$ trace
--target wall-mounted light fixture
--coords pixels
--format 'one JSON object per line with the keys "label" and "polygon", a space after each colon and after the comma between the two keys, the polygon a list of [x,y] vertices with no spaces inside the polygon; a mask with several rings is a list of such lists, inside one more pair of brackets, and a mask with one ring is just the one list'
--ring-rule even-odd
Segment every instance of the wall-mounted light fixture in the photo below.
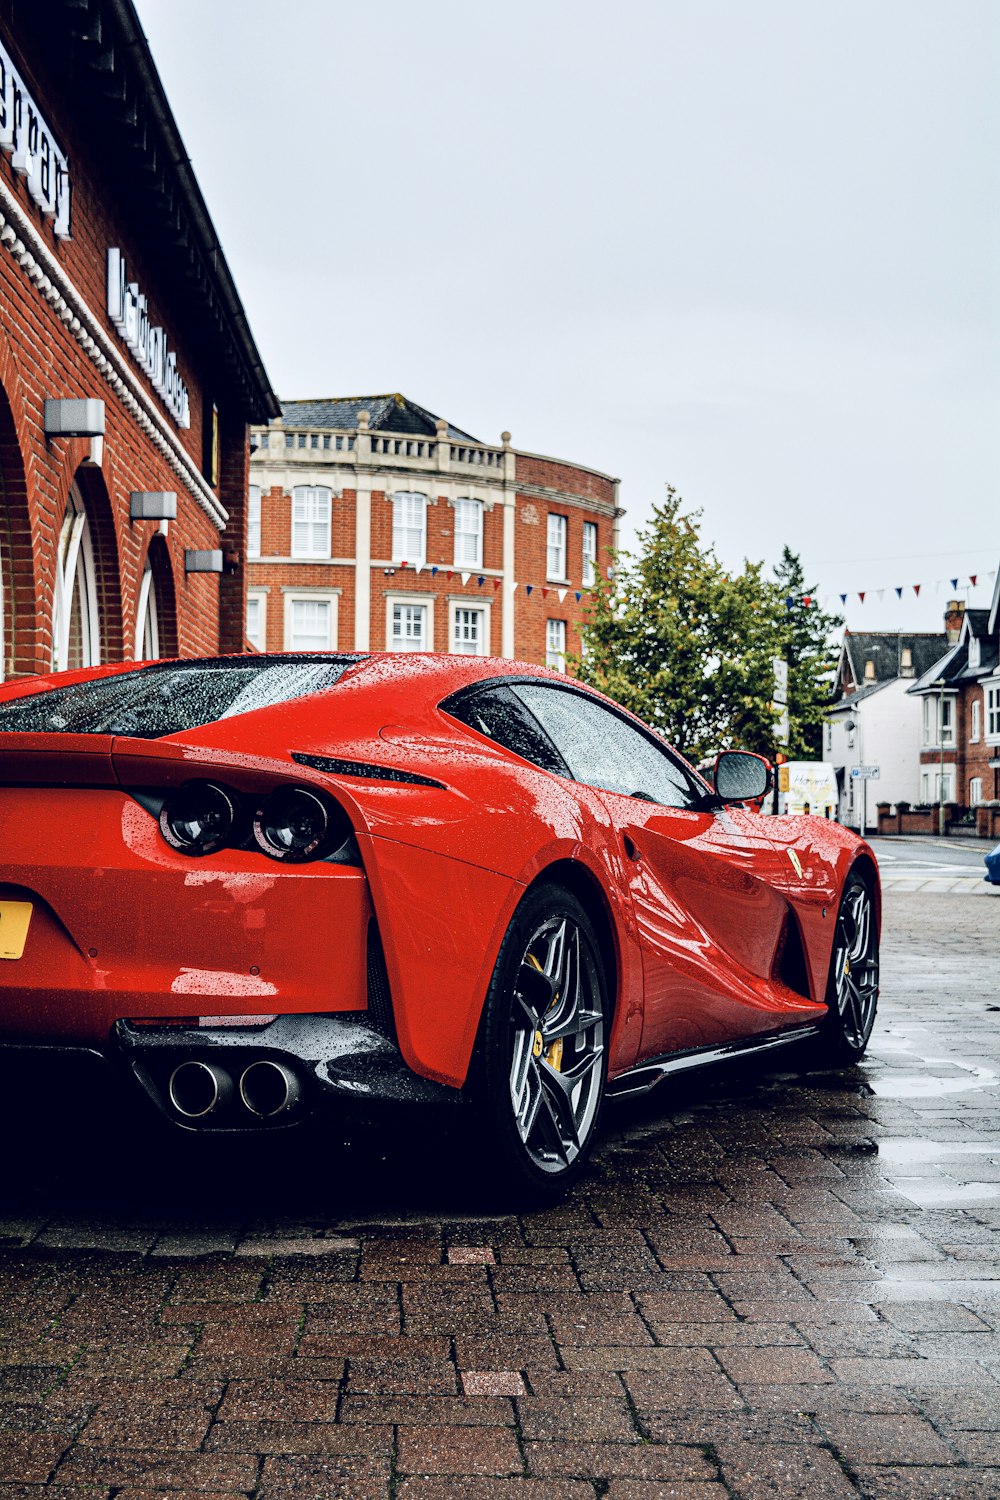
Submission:
{"label": "wall-mounted light fixture", "polygon": [[177,514],[177,499],[176,492],[130,492],[130,520],[168,520],[175,519]]}
{"label": "wall-mounted light fixture", "polygon": [[212,573],[221,574],[223,570],[223,553],[221,549],[187,549],[185,553],[185,572],[189,574],[194,573]]}
{"label": "wall-mounted light fixture", "polygon": [[105,433],[105,404],[102,399],[46,399],[44,405],[44,432],[47,437],[102,437]]}

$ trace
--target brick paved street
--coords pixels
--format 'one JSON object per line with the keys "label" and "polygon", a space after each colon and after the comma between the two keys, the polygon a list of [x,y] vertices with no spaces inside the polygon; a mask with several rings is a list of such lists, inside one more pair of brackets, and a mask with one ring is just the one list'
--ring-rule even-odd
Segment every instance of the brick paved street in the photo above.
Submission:
{"label": "brick paved street", "polygon": [[958,894],[888,893],[883,1000],[870,1057],[861,1069],[800,1079],[790,1062],[669,1082],[644,1101],[608,1111],[602,1145],[582,1186],[556,1211],[518,1218],[485,1216],[486,1189],[473,1170],[360,1131],[296,1168],[293,1152],[139,1152],[112,1138],[97,1159],[77,1144],[9,1148],[0,1214],[0,1500],[25,1500],[46,1490],[61,1500],[255,1496],[255,1500],[458,1500],[714,1500],[776,1497],[981,1500],[1000,1496],[1000,1148],[999,907]]}

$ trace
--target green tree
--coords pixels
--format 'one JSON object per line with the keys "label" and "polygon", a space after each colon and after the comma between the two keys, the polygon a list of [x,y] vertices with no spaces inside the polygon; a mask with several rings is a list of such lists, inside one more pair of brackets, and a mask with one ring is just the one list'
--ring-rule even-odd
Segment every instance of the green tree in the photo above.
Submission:
{"label": "green tree", "polygon": [[822,759],[822,727],[829,705],[838,652],[830,637],[844,624],[843,617],[825,613],[817,604],[815,588],[806,585],[800,557],[785,546],[780,560],[773,571],[780,599],[781,647],[779,652],[788,664],[789,758],[807,760]]}
{"label": "green tree", "polygon": [[762,564],[749,564],[731,577],[699,535],[698,515],[681,515],[682,500],[671,486],[663,503],[654,506],[652,520],[638,535],[639,552],[617,554],[613,581],[599,579],[591,596],[590,613],[584,629],[586,653],[571,663],[578,676],[639,715],[689,758],[697,762],[735,745],[774,754],[773,661],[782,641],[778,586],[762,578]]}

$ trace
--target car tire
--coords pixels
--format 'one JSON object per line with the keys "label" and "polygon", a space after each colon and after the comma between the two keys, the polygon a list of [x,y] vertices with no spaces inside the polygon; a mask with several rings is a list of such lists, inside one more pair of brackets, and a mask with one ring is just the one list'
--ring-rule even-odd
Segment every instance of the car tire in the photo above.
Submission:
{"label": "car tire", "polygon": [[839,903],[826,995],[828,1014],[823,1023],[818,1041],[820,1060],[829,1067],[855,1064],[864,1055],[875,1019],[879,989],[879,938],[876,909],[871,885],[859,872],[852,872],[848,877]]}
{"label": "car tire", "polygon": [[552,1202],[570,1187],[582,1172],[595,1138],[604,1094],[611,1015],[607,981],[593,924],[577,897],[557,885],[534,886],[520,903],[502,943],[488,991],[471,1078],[472,1100],[479,1126],[477,1147],[490,1162],[492,1183],[511,1200],[526,1208]]}

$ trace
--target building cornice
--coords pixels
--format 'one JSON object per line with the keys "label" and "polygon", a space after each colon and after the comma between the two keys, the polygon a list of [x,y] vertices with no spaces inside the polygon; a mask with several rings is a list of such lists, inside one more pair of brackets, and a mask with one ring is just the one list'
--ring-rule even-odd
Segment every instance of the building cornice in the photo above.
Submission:
{"label": "building cornice", "polygon": [[[142,430],[149,437],[197,503],[221,532],[229,515],[141,383],[100,324],[76,286],[32,224],[4,181],[0,180],[0,243],[64,324],[92,364]],[[52,396],[64,394],[53,390]]]}

